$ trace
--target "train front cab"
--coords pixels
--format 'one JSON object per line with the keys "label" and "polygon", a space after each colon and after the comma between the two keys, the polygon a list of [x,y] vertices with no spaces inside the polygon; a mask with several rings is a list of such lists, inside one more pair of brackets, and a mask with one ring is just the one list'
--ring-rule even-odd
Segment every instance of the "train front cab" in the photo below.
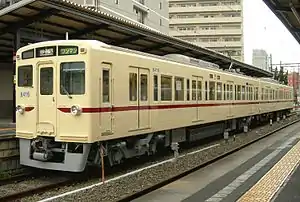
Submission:
{"label": "train front cab", "polygon": [[[78,45],[77,54],[59,56],[55,55],[51,56],[37,56],[43,51],[43,53],[51,52],[50,46],[43,45],[42,48],[29,47],[25,50],[21,49],[17,52],[16,87],[16,135],[20,140],[20,164],[45,169],[79,172],[84,170],[89,152],[90,148],[88,141],[89,128],[87,123],[89,123],[90,115],[82,113],[81,106],[89,106],[90,99],[88,93],[88,54],[80,54],[80,47]],[[22,58],[22,53],[29,49],[35,52],[33,58],[25,59]],[[51,44],[54,49],[53,54],[61,52],[60,47],[55,45]],[[66,48],[71,46],[61,46]]]}

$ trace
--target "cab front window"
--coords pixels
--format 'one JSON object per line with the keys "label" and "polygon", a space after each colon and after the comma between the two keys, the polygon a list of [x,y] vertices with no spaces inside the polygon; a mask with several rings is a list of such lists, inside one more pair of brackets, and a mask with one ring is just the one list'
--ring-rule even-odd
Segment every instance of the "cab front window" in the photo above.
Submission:
{"label": "cab front window", "polygon": [[60,93],[63,95],[81,95],[85,93],[85,63],[83,62],[64,62],[66,63],[61,63],[60,68]]}
{"label": "cab front window", "polygon": [[31,65],[27,65],[25,66],[19,66],[18,69],[18,86],[21,87],[31,87],[33,84],[33,67]]}

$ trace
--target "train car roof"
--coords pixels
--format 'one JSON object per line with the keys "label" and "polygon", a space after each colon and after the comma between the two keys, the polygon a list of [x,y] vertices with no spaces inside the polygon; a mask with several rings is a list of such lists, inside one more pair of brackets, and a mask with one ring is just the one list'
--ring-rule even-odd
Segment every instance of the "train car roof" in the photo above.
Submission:
{"label": "train car roof", "polygon": [[200,68],[212,71],[216,73],[218,72],[221,73],[228,75],[233,75],[240,78],[246,78],[254,81],[257,80],[274,85],[282,86],[290,88],[290,86],[289,86],[274,82],[276,80],[268,81],[262,78],[253,77],[236,72],[234,72],[213,67],[209,66],[205,67],[201,67],[196,65],[192,63],[188,63],[184,61],[180,61],[170,57],[161,56],[155,55],[148,53],[146,53],[139,51],[111,45],[102,42],[98,40],[77,40],[72,39],[70,40],[56,40],[39,42],[31,44],[30,44],[19,49],[18,48],[17,54],[18,54],[23,51],[26,50],[43,46],[52,45],[53,45],[53,43],[57,44],[72,45],[87,45],[91,48],[95,49],[99,49],[104,48],[124,52],[127,54],[129,53],[134,54],[141,56],[155,58],[160,60],[172,62],[181,64],[188,65],[193,68]]}

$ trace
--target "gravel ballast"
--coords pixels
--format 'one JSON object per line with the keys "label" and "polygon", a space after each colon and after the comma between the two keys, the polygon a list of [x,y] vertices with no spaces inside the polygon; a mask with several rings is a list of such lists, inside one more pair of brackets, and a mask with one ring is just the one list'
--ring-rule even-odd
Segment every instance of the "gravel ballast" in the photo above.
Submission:
{"label": "gravel ballast", "polygon": [[[279,122],[275,122],[272,126],[268,125],[254,129],[248,133],[236,135],[235,142],[232,136],[228,142],[222,140],[214,142],[213,144],[219,144],[219,145],[200,152],[195,153],[179,158],[175,161],[165,163],[155,167],[112,181],[94,187],[90,189],[81,191],[70,195],[53,200],[54,201],[106,201],[104,202],[112,201],[116,201],[162,182],[182,173],[199,166],[221,155],[241,146],[270,132],[275,130],[280,127],[298,119],[298,116],[293,116]],[[34,195],[30,197],[24,198],[20,201],[36,201],[57,195],[83,187],[91,185],[93,183],[98,183],[94,180],[85,183],[75,184],[72,186],[67,186],[38,195]]]}

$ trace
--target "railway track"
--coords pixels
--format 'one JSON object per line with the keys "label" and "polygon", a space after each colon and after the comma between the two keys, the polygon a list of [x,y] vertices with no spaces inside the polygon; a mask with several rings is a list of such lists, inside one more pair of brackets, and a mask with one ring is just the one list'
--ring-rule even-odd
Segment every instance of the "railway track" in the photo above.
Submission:
{"label": "railway track", "polygon": [[65,186],[74,183],[74,180],[70,179],[60,179],[62,180],[55,179],[54,181],[38,187],[34,188],[30,188],[23,191],[18,191],[20,192],[10,194],[3,196],[0,197],[0,201],[11,201],[23,198],[24,197],[34,194],[42,193],[51,189],[58,188],[56,187]]}
{"label": "railway track", "polygon": [[154,185],[147,188],[142,191],[135,193],[120,199],[119,202],[124,202],[131,201],[140,197],[156,190],[164,186],[180,179],[181,178],[198,170],[221,159],[226,157],[246,147],[279,131],[283,129],[300,121],[300,117],[298,119],[284,125],[276,129],[248,142],[244,144],[239,147],[235,148],[216,157],[192,169],[186,171],[180,174]]}
{"label": "railway track", "polygon": [[[120,201],[129,201],[139,197],[172,182],[197,170],[222,158],[223,158],[251,144],[269,136],[270,135],[280,130],[300,121],[300,118],[298,118],[292,122],[285,124],[266,134],[263,134],[256,138],[244,144],[237,148],[235,148],[216,157],[211,159],[196,167],[179,174],[161,182],[148,187],[141,191],[128,195],[124,197],[121,197]],[[86,181],[91,178],[98,178],[99,180],[99,175],[90,176],[84,175],[75,177],[54,178],[46,183],[40,186],[34,187],[21,191],[0,196],[0,201],[10,201],[19,199],[30,196],[34,194],[41,194],[48,191],[77,183],[82,183],[80,182]]]}

